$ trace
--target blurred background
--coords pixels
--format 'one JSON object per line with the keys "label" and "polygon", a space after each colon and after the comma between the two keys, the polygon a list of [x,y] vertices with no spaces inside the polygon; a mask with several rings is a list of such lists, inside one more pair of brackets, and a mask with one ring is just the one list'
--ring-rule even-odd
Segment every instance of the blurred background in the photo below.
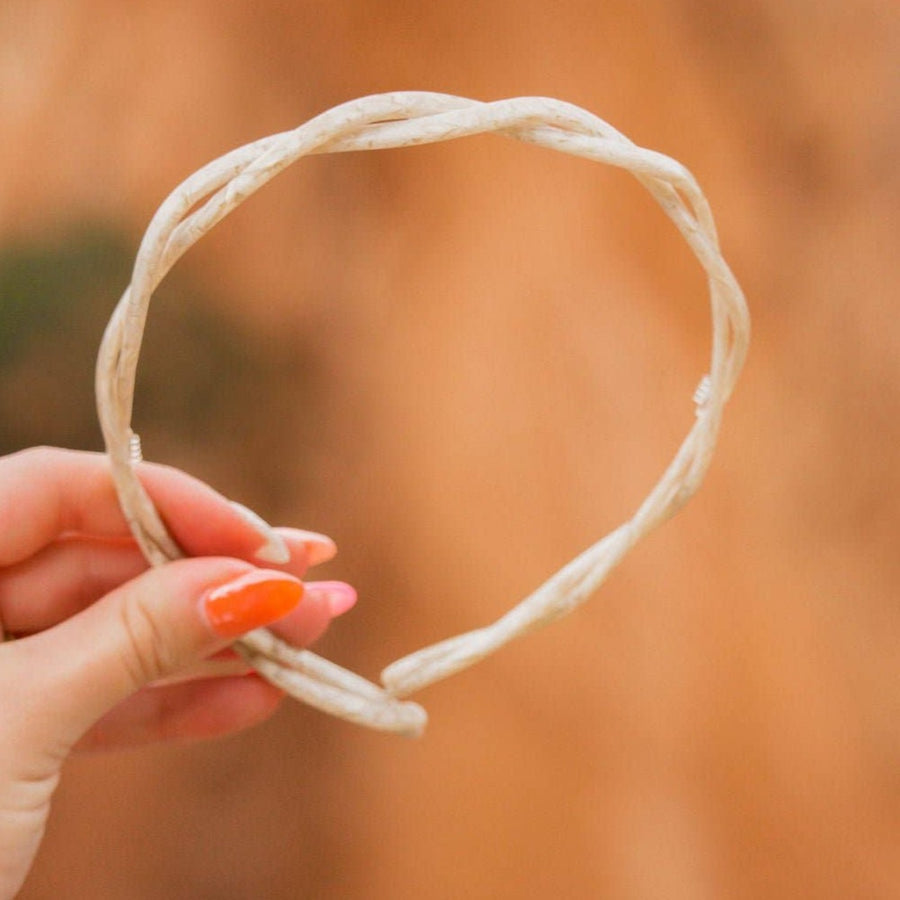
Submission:
{"label": "blurred background", "polygon": [[[100,449],[91,378],[101,331],[126,283],[140,236],[159,202],[183,178],[213,157],[357,96],[393,89],[434,89],[484,99],[529,94],[555,95],[597,112],[636,141],[682,160],[697,176],[716,212],[725,254],[745,288],[754,318],[754,342],[706,485],[687,509],[632,552],[587,608],[421,696],[432,722],[418,743],[370,733],[290,703],[266,726],[219,743],[73,760],[24,898],[541,898],[886,898],[900,895],[900,511],[900,335],[897,239],[900,223],[900,9],[894,0],[688,0],[380,2],[5,0],[0,5],[0,452],[40,443]],[[320,652],[370,676],[407,650],[491,620],[634,510],[692,424],[692,391],[707,366],[709,331],[703,276],[669,222],[627,174],[492,136],[436,146],[302,161],[226,220],[178,265],[155,298],[140,368],[135,421],[147,458],[181,466],[274,521],[329,532],[342,552],[322,573],[356,583],[361,603],[320,642]]]}

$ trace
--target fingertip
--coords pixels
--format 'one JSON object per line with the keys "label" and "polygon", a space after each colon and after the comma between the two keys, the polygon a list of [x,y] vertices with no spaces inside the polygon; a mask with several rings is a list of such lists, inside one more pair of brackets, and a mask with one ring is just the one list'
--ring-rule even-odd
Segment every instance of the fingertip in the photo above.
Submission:
{"label": "fingertip", "polygon": [[307,566],[315,566],[326,562],[334,558],[337,553],[337,545],[331,538],[323,534],[306,530],[288,527],[281,527],[275,529],[284,540],[290,550],[292,559],[302,554]]}
{"label": "fingertip", "polygon": [[356,591],[344,582],[306,582],[303,602],[291,613],[273,625],[272,630],[285,640],[297,647],[305,647],[315,642],[325,633],[334,618],[345,613],[355,604],[357,598]]}
{"label": "fingertip", "polygon": [[349,584],[339,581],[306,582],[307,596],[315,596],[325,603],[331,618],[335,618],[345,613],[355,606],[358,598],[356,590]]}

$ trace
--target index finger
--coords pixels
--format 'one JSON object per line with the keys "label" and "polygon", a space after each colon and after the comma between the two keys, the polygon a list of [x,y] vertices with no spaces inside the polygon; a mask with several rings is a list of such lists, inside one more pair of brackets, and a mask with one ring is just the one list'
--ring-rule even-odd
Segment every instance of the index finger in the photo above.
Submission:
{"label": "index finger", "polygon": [[[131,539],[131,533],[121,510],[105,454],[50,448],[32,448],[0,459],[0,522],[7,523],[0,530],[0,568],[26,560],[64,534],[77,534],[110,539]],[[299,551],[322,561],[334,552],[333,541],[311,532],[301,544],[291,539],[290,546],[273,529],[202,482],[178,470],[165,466],[142,463],[136,471],[177,543],[190,556],[228,555],[246,559],[255,557],[269,564],[299,563],[290,557]]]}

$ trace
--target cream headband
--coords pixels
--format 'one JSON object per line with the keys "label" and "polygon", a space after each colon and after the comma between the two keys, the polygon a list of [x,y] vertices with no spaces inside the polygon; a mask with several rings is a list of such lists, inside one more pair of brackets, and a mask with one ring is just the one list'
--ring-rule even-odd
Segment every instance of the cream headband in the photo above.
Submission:
{"label": "cream headband", "polygon": [[707,201],[688,169],[667,156],[637,146],[601,119],[572,104],[548,98],[524,97],[486,103],[438,93],[399,92],[365,97],[335,107],[294,130],[264,138],[227,153],[190,176],[163,202],[147,229],[136,258],[132,278],[107,327],[98,357],[96,387],[100,420],[121,505],[148,562],[156,566],[184,555],[167,531],[133,469],[141,454],[131,421],[137,362],[152,293],[177,260],[219,221],[286,167],[306,155],[411,146],[489,132],[630,170],[674,222],[708,276],[712,321],[712,349],[709,369],[694,395],[696,419],[674,458],[632,518],[579,555],[498,620],[489,625],[421,649],[389,665],[382,673],[382,688],[306,650],[297,650],[262,628],[247,635],[235,646],[262,675],[295,697],[331,714],[378,729],[417,736],[428,719],[420,705],[397,699],[472,665],[517,637],[560,618],[587,600],[631,547],[656,526],[675,514],[698,489],[712,457],[724,407],[743,365],[749,338],[749,318],[743,294],[720,252],[714,223]]}

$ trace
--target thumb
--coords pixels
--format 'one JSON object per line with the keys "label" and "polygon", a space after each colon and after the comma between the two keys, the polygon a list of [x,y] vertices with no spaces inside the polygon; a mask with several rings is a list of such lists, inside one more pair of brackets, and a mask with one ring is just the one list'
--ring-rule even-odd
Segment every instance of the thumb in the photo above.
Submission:
{"label": "thumb", "polygon": [[223,558],[196,558],[181,560],[144,572],[70,619],[34,637],[23,640],[16,649],[32,655],[28,671],[38,674],[41,713],[31,721],[46,723],[48,745],[70,746],[109,709],[148,683],[171,675],[223,648],[244,633],[280,619],[296,607],[304,593],[301,581],[282,572],[254,568],[245,562]]}

